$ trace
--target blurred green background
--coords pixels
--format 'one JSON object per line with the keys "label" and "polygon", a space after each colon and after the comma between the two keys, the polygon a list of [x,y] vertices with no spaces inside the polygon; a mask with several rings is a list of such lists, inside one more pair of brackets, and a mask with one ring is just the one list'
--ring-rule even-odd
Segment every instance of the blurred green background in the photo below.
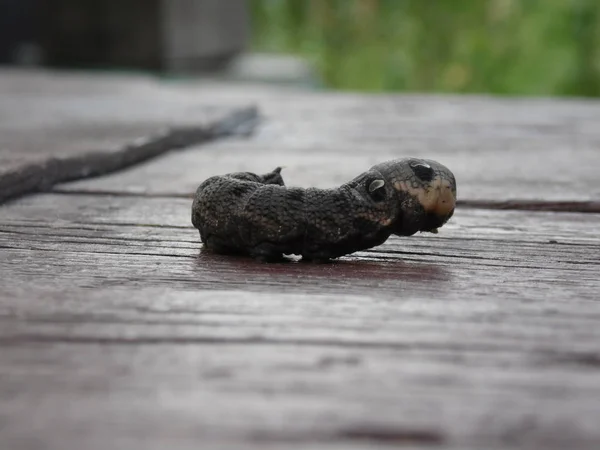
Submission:
{"label": "blurred green background", "polygon": [[600,0],[250,0],[253,26],[253,51],[299,54],[313,64],[327,88],[374,92],[393,91],[483,93],[510,95],[600,97]]}

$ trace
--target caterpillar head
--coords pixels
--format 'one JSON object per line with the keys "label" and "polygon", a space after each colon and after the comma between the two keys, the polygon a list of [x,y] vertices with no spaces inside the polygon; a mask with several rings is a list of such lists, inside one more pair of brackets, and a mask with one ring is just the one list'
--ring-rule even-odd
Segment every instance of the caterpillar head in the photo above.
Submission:
{"label": "caterpillar head", "polygon": [[373,167],[368,171],[365,180],[365,188],[372,201],[385,207],[388,216],[387,225],[393,234],[407,236],[412,235],[419,231],[437,233],[437,229],[444,225],[453,215],[456,203],[457,194],[455,177],[449,169],[436,161],[413,158],[406,158],[384,162]]}

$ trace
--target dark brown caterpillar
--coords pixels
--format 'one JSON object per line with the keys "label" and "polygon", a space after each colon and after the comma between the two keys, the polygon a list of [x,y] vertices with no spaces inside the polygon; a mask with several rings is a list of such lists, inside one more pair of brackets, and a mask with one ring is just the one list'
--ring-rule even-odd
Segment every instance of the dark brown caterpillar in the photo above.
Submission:
{"label": "dark brown caterpillar", "polygon": [[207,249],[220,253],[245,254],[265,260],[276,260],[287,254],[301,255],[305,260],[327,260],[380,245],[392,235],[410,236],[420,231],[436,232],[453,215],[456,199],[456,181],[451,171],[441,164],[430,160],[407,158],[380,163],[336,189],[298,188],[284,186],[280,167],[264,175],[243,172],[211,177],[198,187],[192,208],[192,223],[199,230],[201,239]]}

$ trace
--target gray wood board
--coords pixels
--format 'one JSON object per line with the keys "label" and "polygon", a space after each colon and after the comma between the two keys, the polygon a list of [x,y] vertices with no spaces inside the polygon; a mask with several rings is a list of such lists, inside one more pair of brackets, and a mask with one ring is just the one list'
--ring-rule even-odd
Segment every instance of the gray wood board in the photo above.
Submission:
{"label": "gray wood board", "polygon": [[20,199],[0,209],[0,400],[0,436],[12,449],[41,448],[51,449],[154,448],[374,448],[383,444],[451,448],[596,448],[600,442],[599,320],[600,258],[597,215],[513,211],[459,210],[439,235],[392,239],[380,247],[325,265],[296,263],[265,265],[248,259],[215,256],[202,252],[196,231],[189,224],[190,200],[182,199],[43,194]]}
{"label": "gray wood board", "polygon": [[477,97],[392,95],[388,96],[282,91],[230,87],[225,89],[188,85],[189,92],[210,92],[210,97],[224,105],[244,101],[258,105],[264,120],[252,139],[219,141],[198,152],[189,152],[184,155],[171,155],[122,176],[90,180],[61,187],[61,189],[160,194],[193,192],[199,183],[209,176],[239,170],[264,171],[278,165],[286,166],[284,173],[290,185],[328,187],[342,184],[380,161],[407,156],[414,156],[439,160],[456,172],[460,200],[502,202],[507,200],[557,202],[600,202],[600,131],[596,123],[600,115],[600,101],[518,99]]}
{"label": "gray wood board", "polygon": [[232,133],[256,119],[257,111],[238,103],[237,107],[212,104],[209,99],[190,96],[171,85],[147,78],[135,76],[94,76],[90,74],[72,74],[38,71],[2,70],[0,74],[0,193],[0,202],[29,192],[46,190],[56,183],[113,172],[177,148],[198,143],[226,134]]}

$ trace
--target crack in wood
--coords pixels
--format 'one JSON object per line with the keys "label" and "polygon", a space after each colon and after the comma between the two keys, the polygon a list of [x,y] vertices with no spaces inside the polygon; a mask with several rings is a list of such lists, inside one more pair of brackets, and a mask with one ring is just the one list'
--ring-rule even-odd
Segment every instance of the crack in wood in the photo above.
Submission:
{"label": "crack in wood", "polygon": [[353,428],[348,428],[330,432],[313,432],[309,437],[305,434],[277,433],[254,432],[250,437],[250,441],[261,444],[314,443],[316,448],[321,448],[322,444],[342,441],[349,445],[360,442],[366,443],[402,446],[420,444],[430,446],[438,446],[444,444],[446,440],[441,432],[431,429],[372,426],[366,425],[358,425]]}
{"label": "crack in wood", "polygon": [[457,208],[487,209],[502,210],[542,211],[551,212],[588,213],[600,213],[600,202],[596,201],[551,201],[541,200],[537,201],[529,200],[506,200],[502,201],[490,200],[470,200],[459,200],[457,203]]}
{"label": "crack in wood", "polygon": [[[475,267],[485,267],[533,269],[544,270],[548,268],[544,266],[530,265],[524,264],[515,259],[513,264],[493,264],[492,261],[504,261],[507,259],[474,256],[468,255],[459,255],[396,251],[388,250],[374,252],[370,251],[360,252],[364,255],[355,255],[354,260],[365,261],[423,261],[423,257],[451,258],[470,260],[479,260]],[[77,253],[83,254],[113,255],[118,256],[122,255],[192,259],[197,259],[198,255],[194,254],[184,255],[186,254],[140,252],[132,251],[121,252],[113,251],[103,251],[87,249],[85,250],[78,250]],[[4,249],[49,252],[54,252],[62,254],[74,252],[61,248],[46,248],[34,246],[28,246],[26,249],[22,247],[0,244],[0,248]],[[416,256],[420,258],[399,258],[380,256],[375,253],[383,254],[388,253],[400,255],[407,255]],[[67,243],[87,245],[94,245],[90,242],[86,242],[62,240],[61,243]],[[563,270],[568,271],[580,272],[579,268],[562,267]],[[437,264],[442,265],[450,265],[454,263],[450,262],[438,261]],[[585,264],[590,265],[600,265],[600,263],[592,261],[586,261]],[[304,264],[296,261],[287,261],[281,264],[287,265],[287,263]],[[182,250],[195,250],[194,248],[184,247],[177,247]],[[243,257],[239,257],[240,260],[248,260],[249,258]],[[559,261],[566,264],[572,263],[569,261]],[[34,240],[34,242],[46,242],[39,240]],[[329,264],[336,264],[335,260]]]}
{"label": "crack in wood", "polygon": [[[133,252],[126,252],[125,254],[135,256],[163,257],[172,258],[177,258],[196,259],[196,255],[187,255],[163,253],[134,252]],[[123,252],[100,251],[96,250],[81,250],[76,253],[83,254],[95,254],[114,255],[119,256],[124,254]],[[46,248],[29,246],[27,250],[43,252],[52,252],[67,253],[62,249]],[[1,249],[24,250],[22,247],[18,247],[0,244]]]}
{"label": "crack in wood", "polygon": [[355,441],[365,441],[382,443],[400,445],[415,444],[442,445],[445,441],[443,434],[437,430],[419,429],[410,429],[371,427],[364,426],[340,431],[336,433],[335,438],[347,439]]}
{"label": "crack in wood", "polygon": [[88,195],[93,196],[120,197],[159,198],[164,198],[193,199],[195,194],[191,193],[163,192],[159,193],[139,192],[114,191],[110,190],[86,189],[74,189],[54,188],[50,191],[55,194],[78,196],[84,196]]}
{"label": "crack in wood", "polygon": [[[471,342],[467,345],[458,342],[448,343],[427,342],[371,341],[346,338],[332,339],[310,337],[302,338],[270,337],[254,335],[246,336],[213,336],[207,335],[201,336],[151,335],[142,336],[128,335],[73,334],[52,333],[18,332],[11,333],[7,332],[0,335],[0,346],[24,345],[30,343],[40,343],[44,344],[55,343],[69,344],[120,345],[136,346],[141,345],[233,345],[245,345],[311,347],[351,349],[394,350],[437,352],[446,352],[455,351],[463,353],[487,353],[513,351],[520,348],[517,342],[513,345],[505,342],[492,344],[483,342]],[[540,346],[535,349],[540,354],[549,354],[555,349]]]}
{"label": "crack in wood", "polygon": [[107,174],[124,169],[172,151],[235,134],[242,130],[245,134],[249,127],[254,127],[259,119],[258,109],[253,106],[234,110],[226,116],[207,126],[202,125],[171,128],[155,135],[135,140],[113,151],[105,152],[89,152],[62,159],[51,157],[40,163],[30,164],[0,175],[0,204],[28,193],[48,191],[58,183],[88,178]]}
{"label": "crack in wood", "polygon": [[[585,213],[600,213],[600,202],[592,201],[551,201],[541,200],[537,201],[533,200],[505,200],[501,201],[493,200],[473,200],[467,199],[457,201],[457,208],[501,210],[529,211],[552,212]],[[194,193],[162,192],[134,192],[92,189],[74,189],[54,188],[50,191],[55,194],[79,196],[133,197],[146,198],[164,198],[193,199]]]}

